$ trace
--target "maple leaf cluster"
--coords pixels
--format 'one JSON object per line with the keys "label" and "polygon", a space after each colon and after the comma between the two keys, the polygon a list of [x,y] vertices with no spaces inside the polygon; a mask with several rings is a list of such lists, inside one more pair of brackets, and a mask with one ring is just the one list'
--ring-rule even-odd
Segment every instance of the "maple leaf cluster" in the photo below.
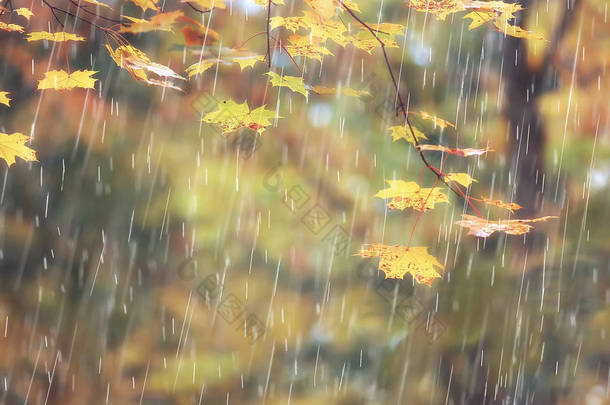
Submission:
{"label": "maple leaf cluster", "polygon": [[[134,79],[147,85],[182,91],[181,84],[200,79],[208,70],[238,64],[242,72],[266,61],[268,68],[264,75],[271,87],[288,90],[304,97],[338,95],[365,97],[369,92],[344,86],[329,87],[321,83],[309,83],[295,58],[323,63],[324,58],[334,56],[334,49],[350,47],[369,54],[379,48],[383,54],[404,116],[401,124],[388,126],[393,142],[404,141],[414,146],[425,166],[438,178],[432,187],[423,187],[416,182],[397,179],[387,180],[389,187],[379,191],[375,197],[387,200],[387,209],[403,211],[411,207],[419,215],[451,200],[443,187],[464,199],[478,216],[465,214],[456,224],[469,229],[468,235],[487,238],[495,232],[518,235],[530,232],[533,223],[545,221],[553,217],[530,219],[487,220],[480,215],[472,202],[479,202],[513,213],[521,208],[518,204],[485,197],[478,199],[469,196],[470,189],[477,181],[469,172],[445,172],[443,166],[448,156],[467,157],[480,157],[494,150],[489,148],[462,148],[422,143],[429,141],[429,132],[436,130],[456,130],[455,124],[424,111],[408,112],[401,98],[385,49],[399,47],[396,38],[407,33],[403,24],[384,22],[367,23],[357,16],[361,11],[355,2],[347,0],[303,0],[306,8],[297,15],[284,15],[291,7],[279,7],[279,15],[271,16],[270,9],[285,4],[282,0],[254,0],[268,10],[266,35],[267,47],[265,52],[251,52],[242,45],[234,48],[221,47],[221,35],[209,27],[210,17],[207,26],[190,18],[180,9],[161,13],[159,0],[128,0],[143,11],[139,17],[120,14],[117,20],[102,15],[99,20],[87,20],[84,16],[98,15],[91,8],[108,13],[115,11],[111,6],[99,0],[82,0],[71,4],[79,10],[77,14],[43,2],[62,27],[61,31],[44,31],[25,32],[26,28],[11,21],[0,21],[0,30],[25,35],[26,42],[84,43],[86,38],[73,32],[68,32],[55,13],[62,13],[85,23],[104,34],[108,56]],[[500,1],[458,0],[407,0],[406,5],[414,10],[431,14],[441,21],[457,12],[469,12],[463,17],[471,20],[469,31],[485,24],[506,35],[522,38],[543,39],[541,35],[510,23],[522,8],[519,4]],[[412,247],[408,246],[391,246],[372,244],[358,254],[364,257],[381,257],[379,268],[390,278],[401,278],[409,272],[417,282],[428,285],[441,275],[436,271],[444,268],[427,251],[427,247]],[[266,109],[266,105],[251,107],[248,101],[239,102],[230,99],[217,103],[216,108],[201,117],[202,122],[218,126],[224,135],[241,130],[254,131],[258,137],[282,118],[276,111]],[[124,35],[141,34],[151,32],[173,32],[178,25],[186,46],[199,47],[198,58],[184,69],[184,77],[168,66],[155,62],[143,51],[130,44]],[[53,68],[47,71],[38,83],[38,90],[71,91],[75,89],[94,89],[99,82],[93,70],[70,70],[69,61],[66,70]],[[11,135],[0,133],[0,158],[13,165],[16,157],[29,161],[36,161],[35,152],[26,145],[30,138],[18,132]],[[230,11],[225,0],[181,0],[181,4],[201,13]],[[272,70],[271,58],[274,51],[288,55],[299,74],[283,74]],[[28,8],[9,9],[2,8],[0,13],[28,20],[35,14]],[[439,169],[431,165],[423,153],[440,152],[445,158]],[[8,92],[0,91],[0,104],[10,108],[11,97]],[[207,49],[218,44],[218,51],[213,57]],[[421,121],[419,125],[412,125],[409,114]],[[101,22],[119,22],[110,26],[97,25]],[[149,10],[155,14],[148,18],[143,18]],[[346,19],[354,21],[353,25],[345,24]]]}

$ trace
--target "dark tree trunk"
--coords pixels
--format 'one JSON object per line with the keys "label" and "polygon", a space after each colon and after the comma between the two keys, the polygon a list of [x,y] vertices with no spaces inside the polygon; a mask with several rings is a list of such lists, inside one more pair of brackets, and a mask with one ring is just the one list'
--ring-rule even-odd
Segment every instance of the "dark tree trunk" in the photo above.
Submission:
{"label": "dark tree trunk", "polygon": [[[544,191],[549,189],[550,182],[545,173],[544,160],[546,137],[543,119],[537,107],[537,98],[551,87],[554,68],[553,64],[558,46],[566,33],[582,0],[568,0],[562,19],[558,22],[546,54],[536,69],[529,66],[525,39],[507,36],[503,43],[503,68],[505,72],[505,86],[506,90],[505,113],[508,123],[509,137],[509,149],[511,154],[510,175],[514,201],[523,206],[523,209],[517,212],[517,216],[530,217],[537,215],[541,208]],[[518,14],[514,24],[524,27],[524,23],[535,2],[534,0],[523,0],[518,2],[524,7]]]}
{"label": "dark tree trunk", "polygon": [[[540,73],[533,70],[528,67],[526,44],[523,39],[508,36],[504,39],[503,64],[506,73],[505,78],[506,97],[505,102],[505,112],[508,123],[509,152],[511,157],[510,166],[510,174],[513,196],[513,200],[524,207],[518,214],[524,217],[530,217],[539,211],[542,198],[542,189],[544,176],[544,154],[546,141],[545,131],[542,118],[536,105],[536,99],[543,91],[540,77],[548,69],[543,68]],[[530,0],[523,4],[524,10],[520,12],[515,24],[522,26],[527,17]]]}

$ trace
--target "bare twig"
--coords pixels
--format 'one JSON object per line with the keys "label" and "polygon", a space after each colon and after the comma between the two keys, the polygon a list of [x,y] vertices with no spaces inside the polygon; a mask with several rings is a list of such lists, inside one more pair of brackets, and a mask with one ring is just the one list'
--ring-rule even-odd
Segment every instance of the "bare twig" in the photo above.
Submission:
{"label": "bare twig", "polygon": [[419,142],[416,137],[415,133],[408,115],[408,111],[400,93],[398,85],[386,51],[384,42],[379,38],[375,30],[360,18],[341,0],[339,1],[344,10],[356,21],[371,33],[380,45],[384,57],[385,63],[393,84],[399,104],[401,110],[405,117],[405,120],[413,139],[415,147],[423,163],[437,178],[437,180],[443,183],[456,195],[464,199],[473,210],[480,216],[479,212],[474,206],[467,195],[465,195],[459,187],[455,189],[449,184],[454,182],[445,180],[445,176],[443,172],[429,163],[423,152],[419,147]]}
{"label": "bare twig", "polygon": [[272,4],[271,0],[268,0],[267,9],[266,29],[267,45],[267,56],[268,68],[271,68],[271,61],[270,42],[270,24],[271,8],[271,4]]}

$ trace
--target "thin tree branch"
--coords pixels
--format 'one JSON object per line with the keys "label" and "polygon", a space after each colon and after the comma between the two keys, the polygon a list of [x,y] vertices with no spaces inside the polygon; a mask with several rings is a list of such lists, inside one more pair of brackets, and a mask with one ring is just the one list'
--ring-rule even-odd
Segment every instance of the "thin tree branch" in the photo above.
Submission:
{"label": "thin tree branch", "polygon": [[271,68],[271,60],[270,39],[270,26],[271,4],[272,4],[271,0],[268,0],[267,9],[266,29],[267,47],[267,56],[268,68]]}
{"label": "thin tree branch", "polygon": [[401,110],[405,117],[405,120],[413,139],[415,147],[424,165],[433,173],[434,173],[438,180],[445,184],[451,191],[459,197],[463,198],[474,211],[478,213],[478,212],[470,200],[460,189],[456,190],[445,179],[442,171],[436,168],[429,163],[423,152],[419,147],[419,142],[416,137],[414,129],[408,116],[408,112],[405,104],[399,91],[399,88],[386,51],[384,43],[378,36],[375,30],[361,19],[341,0],[339,1],[344,10],[356,21],[370,32],[380,45],[384,58],[386,66],[391,78]]}

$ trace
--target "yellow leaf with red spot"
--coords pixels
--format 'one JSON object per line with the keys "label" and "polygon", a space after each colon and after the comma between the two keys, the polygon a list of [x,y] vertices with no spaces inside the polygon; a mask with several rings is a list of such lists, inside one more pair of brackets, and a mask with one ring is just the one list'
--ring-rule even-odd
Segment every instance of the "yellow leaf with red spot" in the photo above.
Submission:
{"label": "yellow leaf with red spot", "polygon": [[202,120],[205,122],[220,125],[223,135],[243,128],[248,128],[262,134],[267,127],[273,124],[272,120],[282,117],[276,115],[275,111],[266,110],[264,105],[251,111],[246,101],[240,105],[232,100],[228,100],[218,104],[218,109],[205,115]]}
{"label": "yellow leaf with red spot", "polygon": [[503,220],[491,221],[475,216],[464,214],[462,216],[462,220],[456,222],[456,224],[469,229],[469,233],[467,234],[485,238],[497,231],[512,235],[521,235],[527,233],[533,228],[532,223],[547,221],[547,220],[557,218],[556,216],[548,216],[532,219],[521,219]]}
{"label": "yellow leaf with red spot", "polygon": [[398,279],[403,279],[405,274],[410,273],[418,283],[430,286],[435,279],[442,276],[437,270],[443,270],[443,265],[437,261],[438,260],[427,252],[428,247],[420,247],[391,246],[373,243],[367,249],[363,248],[355,255],[363,257],[380,257],[379,269],[384,272],[385,278]]}
{"label": "yellow leaf with red spot", "polygon": [[379,191],[374,197],[385,199],[391,199],[387,206],[390,209],[396,209],[403,210],[407,208],[412,208],[418,211],[427,211],[435,208],[435,204],[440,203],[449,202],[447,195],[437,188],[421,188],[416,182],[408,182],[401,180],[386,180],[390,187]]}
{"label": "yellow leaf with red spot", "polygon": [[0,159],[5,160],[9,167],[16,162],[15,158],[18,157],[26,161],[37,161],[36,152],[24,144],[29,141],[30,137],[18,132],[12,134],[0,133]]}
{"label": "yellow leaf with red spot", "polygon": [[90,77],[98,72],[94,71],[84,70],[74,71],[70,73],[62,70],[46,71],[44,79],[39,80],[38,89],[72,90],[74,88],[94,88],[95,82],[98,79]]}

